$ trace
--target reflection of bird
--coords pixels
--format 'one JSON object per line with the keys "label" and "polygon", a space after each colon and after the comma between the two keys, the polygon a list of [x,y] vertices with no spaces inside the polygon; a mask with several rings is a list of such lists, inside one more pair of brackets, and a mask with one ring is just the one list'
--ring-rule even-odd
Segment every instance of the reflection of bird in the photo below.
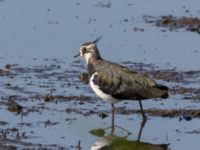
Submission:
{"label": "reflection of bird", "polygon": [[97,47],[97,43],[101,37],[94,41],[85,43],[80,47],[80,51],[75,57],[81,56],[85,57],[88,67],[88,71],[90,75],[90,85],[94,92],[101,98],[106,101],[111,103],[112,107],[112,122],[114,126],[114,113],[115,109],[114,104],[117,102],[124,100],[138,100],[140,105],[141,113],[143,117],[143,120],[147,120],[142,106],[141,100],[145,99],[154,98],[168,98],[168,87],[158,84],[153,80],[136,72],[118,64],[107,61],[102,58]]}
{"label": "reflection of bird", "polygon": [[138,141],[139,140],[133,141],[129,140],[123,137],[119,137],[112,135],[108,135],[110,136],[105,136],[103,137],[98,141],[93,144],[90,150],[169,150],[168,145],[169,144],[154,144]]}
{"label": "reflection of bird", "polygon": [[90,131],[91,134],[96,136],[101,137],[98,141],[93,144],[90,150],[171,150],[168,147],[169,144],[154,144],[140,141],[141,133],[142,135],[143,125],[141,125],[140,128],[138,135],[137,140],[129,140],[127,139],[130,134],[131,136],[131,133],[127,130],[121,127],[117,126],[115,126],[119,129],[121,129],[121,132],[119,133],[125,132],[123,133],[127,132],[127,135],[123,136],[125,137],[120,137],[114,134],[114,127],[111,126],[111,133],[107,135],[104,135],[107,133],[104,131],[110,128],[100,129],[94,129]]}

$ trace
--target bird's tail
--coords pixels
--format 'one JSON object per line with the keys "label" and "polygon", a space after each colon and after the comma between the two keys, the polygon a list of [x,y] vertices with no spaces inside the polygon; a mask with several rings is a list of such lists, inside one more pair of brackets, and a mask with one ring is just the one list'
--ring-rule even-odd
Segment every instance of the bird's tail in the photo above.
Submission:
{"label": "bird's tail", "polygon": [[169,96],[168,89],[169,91],[168,87],[167,87],[163,85],[158,85],[160,84],[157,85],[153,88],[151,90],[151,94],[153,98],[168,98]]}
{"label": "bird's tail", "polygon": [[167,90],[167,92],[169,88],[166,86],[159,84],[158,85],[157,83],[156,88],[163,90]]}

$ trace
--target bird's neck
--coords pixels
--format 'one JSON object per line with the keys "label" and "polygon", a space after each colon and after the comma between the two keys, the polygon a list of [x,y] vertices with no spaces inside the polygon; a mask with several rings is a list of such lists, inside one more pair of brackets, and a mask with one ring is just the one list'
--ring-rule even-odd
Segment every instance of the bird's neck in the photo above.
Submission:
{"label": "bird's neck", "polygon": [[97,64],[101,59],[102,61],[102,59],[98,50],[97,48],[95,53],[88,53],[88,55],[86,55],[86,59],[87,65],[93,65]]}
{"label": "bird's neck", "polygon": [[91,57],[87,60],[85,61],[87,61],[88,71],[91,75],[92,74],[95,72],[95,66],[99,64],[103,59],[101,58],[99,54],[98,55],[94,55],[96,56]]}
{"label": "bird's neck", "polygon": [[90,57],[87,61],[87,65],[95,65],[103,58],[99,57]]}
{"label": "bird's neck", "polygon": [[89,67],[87,68],[89,76],[91,77],[92,74],[96,72],[95,69],[94,65],[90,64],[86,65]]}
{"label": "bird's neck", "polygon": [[100,58],[98,59],[89,59],[87,66],[88,66],[88,73],[91,75],[96,71],[95,66],[99,63],[100,63],[102,59]]}

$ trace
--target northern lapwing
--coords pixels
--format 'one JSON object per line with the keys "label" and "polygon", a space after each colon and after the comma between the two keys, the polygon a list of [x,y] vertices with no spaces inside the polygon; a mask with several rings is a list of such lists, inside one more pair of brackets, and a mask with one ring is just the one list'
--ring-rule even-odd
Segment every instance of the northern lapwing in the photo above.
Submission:
{"label": "northern lapwing", "polygon": [[109,61],[103,59],[100,54],[97,46],[97,42],[102,38],[100,37],[92,42],[87,42],[81,45],[79,53],[73,57],[83,56],[86,60],[88,68],[89,79],[89,83],[91,87],[96,94],[98,96],[107,102],[111,103],[112,109],[112,127],[114,124],[114,117],[115,109],[114,104],[121,101],[126,100],[135,100],[139,101],[140,108],[143,119],[143,122],[147,120],[142,104],[141,100],[147,99],[158,98],[168,98],[168,87],[158,84],[153,80],[146,76],[140,74],[135,71],[128,68],[119,64],[113,63]]}

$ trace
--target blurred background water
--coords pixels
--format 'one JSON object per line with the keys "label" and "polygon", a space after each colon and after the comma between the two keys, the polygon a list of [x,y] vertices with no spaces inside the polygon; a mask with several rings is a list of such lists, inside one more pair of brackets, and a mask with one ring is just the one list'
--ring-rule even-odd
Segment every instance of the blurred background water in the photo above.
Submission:
{"label": "blurred background water", "polygon": [[[118,0],[113,2],[104,0],[96,0],[92,1],[88,0],[83,1],[49,0],[37,1],[39,0],[20,0],[16,1],[8,0],[0,1],[0,18],[1,22],[0,27],[0,39],[1,43],[0,46],[1,58],[6,56],[9,58],[14,57],[16,58],[9,61],[13,61],[21,56],[23,61],[30,64],[29,59],[34,57],[39,58],[65,58],[71,62],[73,56],[79,49],[80,45],[84,42],[93,40],[98,36],[103,35],[103,39],[99,43],[99,47],[102,54],[105,58],[117,61],[129,61],[152,63],[162,66],[168,64],[172,67],[176,67],[179,69],[200,69],[198,64],[200,55],[199,44],[199,35],[189,32],[184,31],[178,32],[162,32],[156,27],[144,22],[143,16],[147,15],[155,17],[166,15],[173,15],[178,17],[189,16],[198,17],[200,14],[197,0],[188,1],[184,0],[175,2],[154,0],[150,2],[143,0],[139,1],[129,0],[125,2]],[[133,32],[134,27],[144,28],[145,32]],[[198,53],[193,52],[198,50]]]}

